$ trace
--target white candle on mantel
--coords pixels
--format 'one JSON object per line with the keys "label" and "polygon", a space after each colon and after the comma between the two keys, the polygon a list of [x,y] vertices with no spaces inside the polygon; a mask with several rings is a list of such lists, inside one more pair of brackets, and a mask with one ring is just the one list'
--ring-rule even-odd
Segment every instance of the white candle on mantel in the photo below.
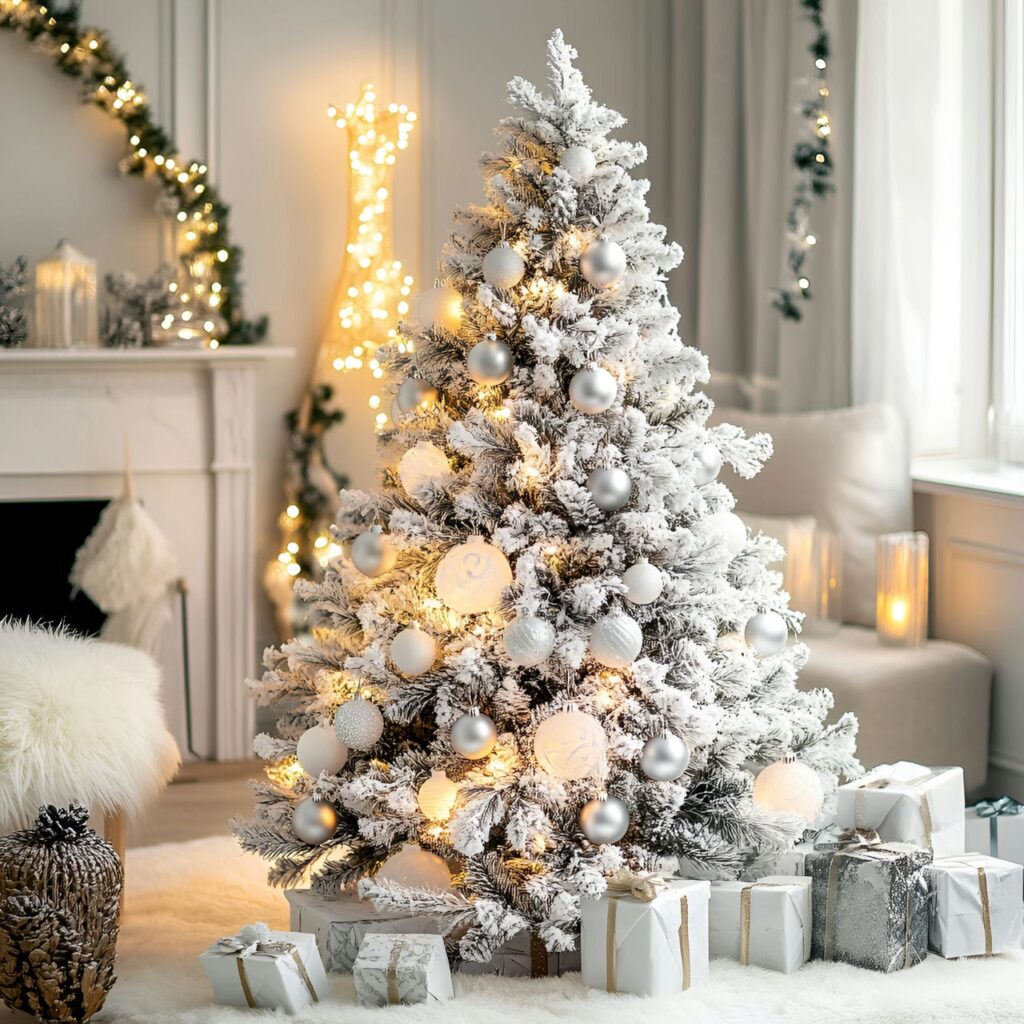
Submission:
{"label": "white candle on mantel", "polygon": [[928,602],[928,535],[922,532],[880,535],[876,542],[876,629],[880,642],[895,646],[918,646],[924,642],[927,636]]}
{"label": "white candle on mantel", "polygon": [[97,280],[96,263],[82,254],[66,240],[62,239],[53,253],[37,263],[35,274],[35,316],[29,340],[31,347],[50,348],[97,347],[99,343],[97,309]]}

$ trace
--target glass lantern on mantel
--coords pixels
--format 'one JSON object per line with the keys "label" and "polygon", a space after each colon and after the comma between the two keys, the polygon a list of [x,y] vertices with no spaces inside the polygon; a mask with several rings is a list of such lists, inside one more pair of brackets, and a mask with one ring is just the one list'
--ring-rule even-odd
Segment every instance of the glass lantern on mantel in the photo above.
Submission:
{"label": "glass lantern on mantel", "polygon": [[154,314],[151,320],[151,345],[160,347],[216,349],[228,326],[226,320],[216,309],[211,300],[217,293],[212,291],[207,281],[207,270],[197,261],[192,265],[188,276],[170,285],[170,289],[174,296],[174,302],[171,307],[162,313]]}
{"label": "glass lantern on mantel", "polygon": [[876,629],[880,642],[892,646],[915,647],[923,644],[927,636],[928,610],[928,573],[929,539],[924,532],[904,532],[881,535],[876,541]]}
{"label": "glass lantern on mantel", "polygon": [[36,264],[35,275],[35,314],[28,345],[38,348],[94,348],[99,346],[97,303],[97,276],[96,263],[77,250],[67,239],[62,239],[51,254]]}

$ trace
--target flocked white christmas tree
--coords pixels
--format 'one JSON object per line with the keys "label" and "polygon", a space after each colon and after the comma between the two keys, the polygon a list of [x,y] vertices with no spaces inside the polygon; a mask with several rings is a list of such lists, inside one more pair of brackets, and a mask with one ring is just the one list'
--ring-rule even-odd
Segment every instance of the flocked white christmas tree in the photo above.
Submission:
{"label": "flocked white christmas tree", "polygon": [[713,404],[696,388],[709,379],[706,358],[681,342],[664,280],[683,255],[648,218],[647,183],[628,174],[645,159],[645,147],[609,138],[625,119],[593,102],[560,31],[549,42],[550,95],[517,78],[508,87],[517,114],[500,123],[501,151],[482,159],[487,204],[460,210],[440,264],[440,285],[421,295],[402,331],[407,344],[384,351],[400,422],[380,436],[384,466],[378,493],[344,491],[334,533],[345,549],[320,582],[298,584],[319,618],[313,640],[267,651],[264,678],[249,685],[259,702],[281,707],[278,737],[260,736],[256,750],[270,762],[253,821],[234,824],[243,845],[272,859],[271,881],[289,885],[309,874],[316,889],[332,894],[356,884],[380,906],[442,917],[466,958],[486,961],[507,938],[529,928],[554,951],[575,946],[580,895],[601,893],[606,875],[624,865],[649,870],[669,856],[728,877],[757,856],[792,843],[823,799],[830,800],[839,774],[856,774],[854,718],[825,727],[832,694],[795,688],[806,649],[785,639],[799,625],[771,563],[781,556],[775,541],[749,537],[718,474],[723,461],[750,477],[770,454],[770,439],[707,423]]}

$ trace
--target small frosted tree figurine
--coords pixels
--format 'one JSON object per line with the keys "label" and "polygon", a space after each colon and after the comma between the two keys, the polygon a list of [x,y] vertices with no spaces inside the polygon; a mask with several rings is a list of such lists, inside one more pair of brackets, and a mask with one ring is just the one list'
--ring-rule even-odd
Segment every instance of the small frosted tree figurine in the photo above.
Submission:
{"label": "small frosted tree figurine", "polygon": [[[724,876],[736,875],[754,856],[790,845],[844,773],[856,774],[854,718],[823,725],[833,700],[827,691],[801,692],[794,680],[807,651],[786,636],[799,625],[770,563],[781,555],[774,541],[748,537],[727,488],[716,480],[723,461],[749,477],[770,453],[770,441],[726,425],[707,427],[712,403],[695,388],[709,378],[706,359],[681,342],[664,280],[683,255],[647,217],[647,182],[629,177],[646,150],[609,138],[624,119],[592,100],[560,31],[549,42],[550,94],[516,78],[508,91],[519,112],[501,122],[501,151],[482,160],[487,203],[458,211],[456,232],[442,254],[439,286],[420,295],[402,332],[412,345],[385,351],[392,389],[406,397],[400,422],[381,435],[384,468],[378,493],[344,492],[335,535],[347,549],[319,583],[299,586],[319,616],[313,642],[268,651],[265,676],[250,686],[259,701],[284,707],[278,738],[260,737],[257,750],[271,763],[253,822],[235,825],[243,843],[275,861],[270,880],[287,885],[311,868],[314,887],[331,894],[355,883],[381,907],[436,915],[461,931],[461,956],[485,961],[512,935],[529,928],[553,951],[575,945],[580,895],[603,892],[606,876],[624,865],[649,870],[669,856]],[[771,764],[771,783],[755,801],[754,778]]]}

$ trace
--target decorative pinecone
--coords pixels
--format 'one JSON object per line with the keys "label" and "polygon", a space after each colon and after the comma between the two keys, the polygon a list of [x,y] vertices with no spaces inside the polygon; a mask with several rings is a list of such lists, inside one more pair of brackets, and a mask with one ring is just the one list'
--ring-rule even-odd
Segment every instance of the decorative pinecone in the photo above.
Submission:
{"label": "decorative pinecone", "polygon": [[88,825],[89,811],[79,803],[73,803],[67,808],[59,808],[53,805],[40,807],[34,832],[38,841],[47,846],[62,842],[76,842],[82,839],[89,830]]}

